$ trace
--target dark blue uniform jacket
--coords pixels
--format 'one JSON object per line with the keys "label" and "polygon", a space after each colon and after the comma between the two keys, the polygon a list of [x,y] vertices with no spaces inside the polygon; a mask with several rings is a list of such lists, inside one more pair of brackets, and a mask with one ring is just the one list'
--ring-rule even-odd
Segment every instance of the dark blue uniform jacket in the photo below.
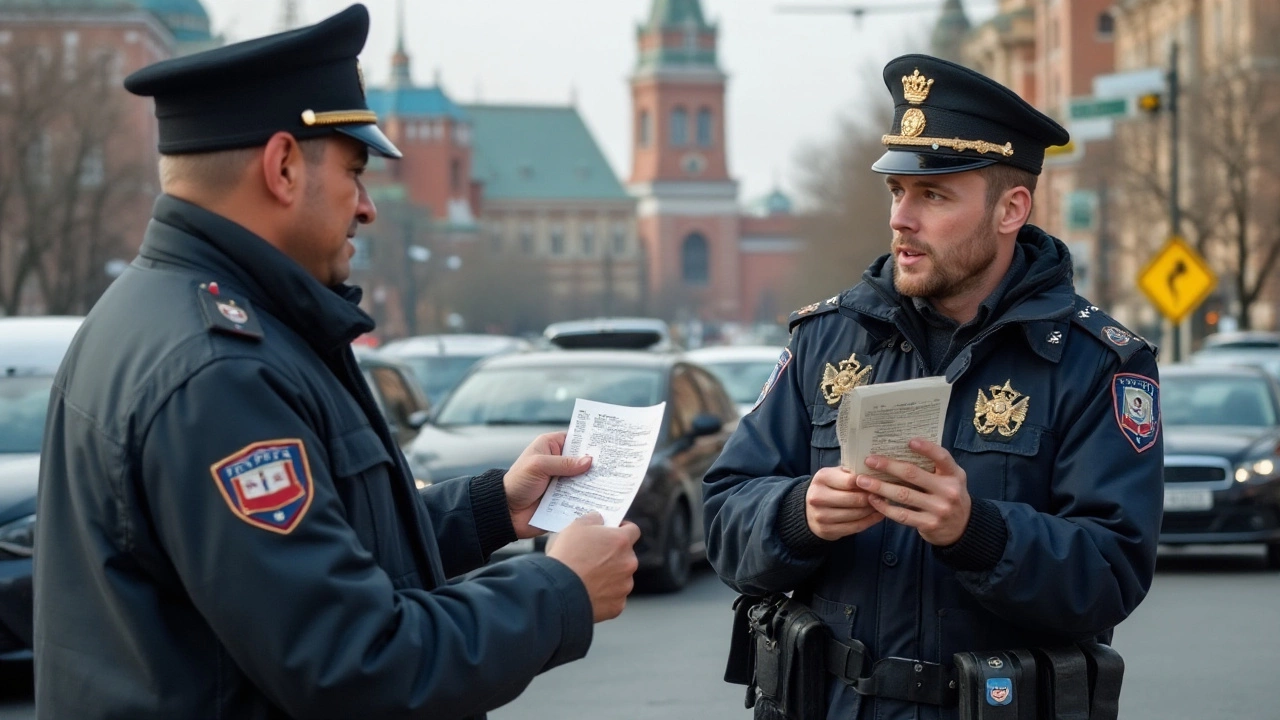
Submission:
{"label": "dark blue uniform jacket", "polygon": [[514,698],[539,672],[585,655],[592,636],[592,610],[584,586],[565,565],[543,556],[486,567],[459,584],[448,579],[481,566],[492,551],[514,537],[499,471],[440,483],[419,496],[403,458],[365,385],[350,349],[351,339],[373,328],[354,287],[325,288],[281,253],[242,227],[179,199],[161,196],[138,257],[89,314],[54,383],[41,472],[35,552],[37,717],[72,719],[458,718],[476,716]]}
{"label": "dark blue uniform jacket", "polygon": [[[705,515],[710,560],[722,578],[737,591],[753,594],[792,590],[809,601],[837,637],[861,640],[875,659],[893,656],[948,663],[958,651],[1030,647],[1098,636],[1103,638],[1143,600],[1152,580],[1162,507],[1162,450],[1158,422],[1120,424],[1143,419],[1141,410],[1126,411],[1124,403],[1159,399],[1154,350],[1072,291],[1070,255],[1061,242],[1029,226],[1018,237],[1028,270],[944,371],[953,386],[942,443],[965,471],[974,511],[963,538],[948,548],[932,548],[911,528],[886,520],[859,534],[828,543],[809,532],[804,515],[804,495],[815,470],[840,464],[836,425],[838,405],[829,403],[821,390],[825,369],[855,356],[873,384],[928,375],[919,349],[924,341],[892,284],[889,255],[872,264],[859,285],[794,317],[789,360],[754,411],[744,418],[705,481]],[[830,718],[955,718],[956,709],[864,697],[830,675]],[[974,416],[1008,384],[1025,410],[1025,419],[1007,436]]]}

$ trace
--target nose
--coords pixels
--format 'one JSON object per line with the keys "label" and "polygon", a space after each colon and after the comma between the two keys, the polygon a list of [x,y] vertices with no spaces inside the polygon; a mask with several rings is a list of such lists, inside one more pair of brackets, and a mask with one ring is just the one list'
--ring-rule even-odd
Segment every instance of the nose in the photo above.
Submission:
{"label": "nose", "polygon": [[359,195],[355,219],[361,224],[371,224],[375,221],[377,214],[376,206],[369,196],[363,183],[359,181]]}
{"label": "nose", "polygon": [[919,230],[918,220],[912,204],[904,193],[901,197],[895,199],[891,208],[890,225],[892,230],[896,233],[913,233]]}

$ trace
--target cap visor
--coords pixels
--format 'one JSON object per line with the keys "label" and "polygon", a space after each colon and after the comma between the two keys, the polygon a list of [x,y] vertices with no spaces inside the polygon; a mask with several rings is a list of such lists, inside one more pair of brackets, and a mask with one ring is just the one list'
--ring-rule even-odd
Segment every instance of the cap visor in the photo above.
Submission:
{"label": "cap visor", "polygon": [[872,170],[878,173],[897,175],[926,175],[947,174],[972,170],[995,164],[996,160],[970,157],[966,158],[951,156],[935,155],[918,152],[890,150],[872,165]]}
{"label": "cap visor", "polygon": [[387,158],[400,159],[403,155],[375,124],[361,124],[359,125],[345,125],[334,127],[336,131],[351,137],[364,143],[374,152]]}

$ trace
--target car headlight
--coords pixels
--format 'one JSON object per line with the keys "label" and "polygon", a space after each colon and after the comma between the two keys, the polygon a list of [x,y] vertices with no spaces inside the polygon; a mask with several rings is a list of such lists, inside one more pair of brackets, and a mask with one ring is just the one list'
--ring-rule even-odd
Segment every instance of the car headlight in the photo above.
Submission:
{"label": "car headlight", "polygon": [[31,557],[34,539],[36,515],[31,514],[0,526],[0,550],[23,557]]}
{"label": "car headlight", "polygon": [[1272,457],[1268,457],[1247,461],[1236,466],[1233,478],[1239,483],[1267,480],[1272,478],[1280,467],[1280,458]]}

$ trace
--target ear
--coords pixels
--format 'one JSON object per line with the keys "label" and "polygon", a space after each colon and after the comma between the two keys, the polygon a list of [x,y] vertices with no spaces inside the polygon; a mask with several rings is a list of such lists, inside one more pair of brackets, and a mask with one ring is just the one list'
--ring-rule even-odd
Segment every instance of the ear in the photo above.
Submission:
{"label": "ear", "polygon": [[1016,235],[1029,220],[1033,205],[1032,196],[1029,190],[1023,186],[1017,186],[1004,192],[998,202],[995,211],[996,232],[1001,235],[1010,234]]}
{"label": "ear", "polygon": [[277,132],[266,143],[262,157],[262,172],[266,190],[280,205],[291,206],[298,202],[302,195],[306,166],[299,143],[292,135],[286,132]]}

